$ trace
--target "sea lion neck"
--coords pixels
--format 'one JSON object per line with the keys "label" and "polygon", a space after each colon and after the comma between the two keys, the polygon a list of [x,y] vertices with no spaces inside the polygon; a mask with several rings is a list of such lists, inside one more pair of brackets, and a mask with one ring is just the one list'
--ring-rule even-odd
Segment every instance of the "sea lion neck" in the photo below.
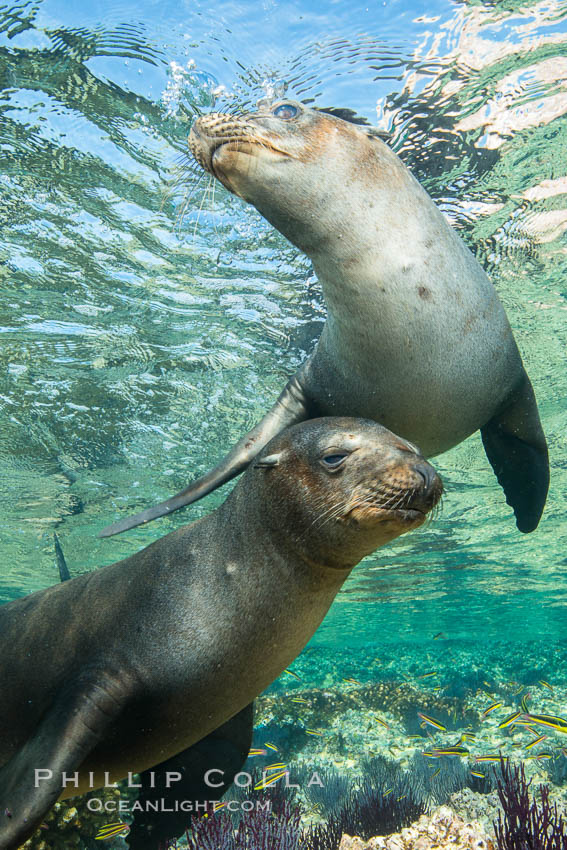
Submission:
{"label": "sea lion neck", "polygon": [[273,570],[278,564],[283,573],[294,574],[295,580],[304,583],[307,591],[315,591],[327,588],[336,590],[344,581],[359,558],[352,563],[346,563],[341,554],[330,546],[328,551],[321,547],[320,541],[310,540],[309,531],[300,526],[289,505],[284,500],[267,508],[263,487],[245,487],[243,478],[236,486],[225,502],[206,520],[211,520],[211,528],[207,527],[206,534],[215,534],[222,528],[223,544],[227,551],[242,552],[244,547],[250,554],[249,562],[255,564],[255,569],[260,570],[268,563]]}

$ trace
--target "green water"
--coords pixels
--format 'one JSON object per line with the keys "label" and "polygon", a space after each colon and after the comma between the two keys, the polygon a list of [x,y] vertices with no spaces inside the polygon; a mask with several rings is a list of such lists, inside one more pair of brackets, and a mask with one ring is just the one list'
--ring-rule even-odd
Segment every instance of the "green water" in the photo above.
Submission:
{"label": "green water", "polygon": [[[371,7],[339,1],[328,8],[315,2],[181,4],[104,0],[82,12],[68,0],[0,5],[0,553],[0,601],[7,601],[57,582],[52,536],[56,530],[74,575],[114,562],[218,505],[228,488],[165,520],[105,541],[95,536],[105,525],[172,495],[208,469],[263,414],[314,344],[326,311],[309,262],[250,207],[190,169],[185,139],[195,115],[279,93],[325,106],[350,107],[390,134],[390,144],[426,187],[489,273],[507,312],[534,388],[550,448],[551,488],[542,523],[533,535],[520,535],[484,454],[478,434],[434,461],[447,487],[442,510],[432,523],[372,555],[356,568],[305,655],[303,687],[332,685],[351,675],[364,682],[437,668],[449,688],[477,687],[479,669],[498,681],[539,677],[566,688],[567,588],[566,460],[567,178],[567,6],[558,0],[532,5],[399,0]],[[367,666],[385,648],[391,666]],[[558,698],[553,708],[567,713],[567,701]]]}

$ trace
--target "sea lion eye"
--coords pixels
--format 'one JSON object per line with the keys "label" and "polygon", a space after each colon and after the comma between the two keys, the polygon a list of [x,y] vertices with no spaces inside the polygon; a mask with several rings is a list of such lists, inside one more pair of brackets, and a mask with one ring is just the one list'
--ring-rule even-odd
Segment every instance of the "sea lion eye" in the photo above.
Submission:
{"label": "sea lion eye", "polygon": [[298,108],[291,104],[282,104],[273,109],[273,116],[286,120],[296,117],[298,113]]}
{"label": "sea lion eye", "polygon": [[344,460],[348,457],[348,453],[344,452],[338,453],[329,454],[322,457],[321,461],[325,468],[329,470],[336,470],[343,464]]}

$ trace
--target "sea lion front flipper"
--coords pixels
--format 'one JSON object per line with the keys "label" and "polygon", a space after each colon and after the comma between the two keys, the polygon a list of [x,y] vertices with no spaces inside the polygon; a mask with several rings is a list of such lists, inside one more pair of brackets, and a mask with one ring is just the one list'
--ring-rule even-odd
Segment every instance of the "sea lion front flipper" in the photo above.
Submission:
{"label": "sea lion front flipper", "polygon": [[[253,704],[251,703],[223,725],[184,751],[140,775],[141,790],[138,799],[138,804],[127,840],[130,850],[157,850],[184,833],[190,825],[192,816],[202,816],[209,808],[204,806],[196,810],[184,810],[177,804],[183,801],[200,804],[210,800],[218,800],[228,789],[248,756],[252,739],[253,723]],[[205,780],[205,773],[213,769],[210,780],[216,787],[211,787]],[[152,811],[156,801],[160,801],[161,812]],[[178,781],[172,781],[176,774],[183,777]]]}
{"label": "sea lion front flipper", "polygon": [[16,850],[38,827],[46,813],[62,793],[62,774],[69,776],[76,771],[104,735],[122,709],[127,689],[124,676],[111,678],[100,673],[97,677],[78,676],[71,686],[62,690],[44,716],[34,733],[21,748],[0,770],[0,850]]}
{"label": "sea lion front flipper", "polygon": [[526,534],[533,531],[538,525],[546,500],[549,483],[549,469],[547,445],[540,421],[534,392],[528,377],[524,374],[524,379],[519,387],[513,394],[508,405],[488,422],[480,431],[487,456],[504,491],[507,503],[513,508],[518,529]]}
{"label": "sea lion front flipper", "polygon": [[54,532],[53,536],[56,559],[61,582],[67,581],[71,579],[71,577],[62,549],[57,534]]}
{"label": "sea lion front flipper", "polygon": [[256,426],[243,437],[223,460],[207,474],[193,482],[189,487],[165,501],[136,515],[126,518],[106,527],[99,533],[98,537],[109,537],[171,513],[202,498],[240,474],[269,441],[285,428],[309,418],[310,399],[305,389],[307,371],[310,360],[310,357],[288,382],[274,405]]}

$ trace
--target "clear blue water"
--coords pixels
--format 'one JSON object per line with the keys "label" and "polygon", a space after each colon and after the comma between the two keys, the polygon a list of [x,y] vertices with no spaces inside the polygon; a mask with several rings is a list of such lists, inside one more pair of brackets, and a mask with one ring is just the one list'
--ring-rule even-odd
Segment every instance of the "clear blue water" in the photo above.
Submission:
{"label": "clear blue water", "polygon": [[462,676],[475,665],[511,678],[523,655],[542,677],[567,686],[563,649],[567,622],[566,426],[567,210],[567,5],[556,0],[536,4],[393,0],[372,4],[353,2],[125,2],[102,0],[87,7],[64,0],[12,3],[0,7],[0,500],[1,602],[56,582],[52,535],[56,529],[74,575],[115,561],[218,505],[222,491],[181,513],[111,540],[96,539],[102,526],[172,495],[209,467],[264,413],[318,336],[325,308],[309,262],[250,207],[187,168],[186,138],[195,115],[281,93],[322,106],[349,107],[390,134],[390,143],[439,204],[491,276],[505,306],[537,395],[551,454],[551,490],[543,519],[536,533],[520,536],[484,455],[478,433],[434,462],[447,484],[443,510],[433,523],[369,557],[356,569],[312,642],[310,652],[347,653],[349,670],[382,647],[409,672],[436,659],[448,669],[431,637],[442,631],[462,658]]}

